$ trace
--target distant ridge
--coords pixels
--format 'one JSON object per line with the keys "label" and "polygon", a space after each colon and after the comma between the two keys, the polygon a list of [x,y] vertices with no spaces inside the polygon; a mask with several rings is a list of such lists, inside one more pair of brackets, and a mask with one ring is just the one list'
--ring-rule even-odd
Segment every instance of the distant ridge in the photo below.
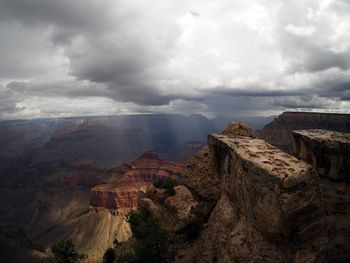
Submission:
{"label": "distant ridge", "polygon": [[261,137],[273,145],[289,153],[293,153],[292,145],[293,141],[292,135],[292,131],[296,130],[305,129],[324,129],[342,132],[350,132],[350,114],[340,113],[332,113],[310,112],[300,112],[288,111],[284,112],[276,118],[270,123],[265,126],[259,133]]}

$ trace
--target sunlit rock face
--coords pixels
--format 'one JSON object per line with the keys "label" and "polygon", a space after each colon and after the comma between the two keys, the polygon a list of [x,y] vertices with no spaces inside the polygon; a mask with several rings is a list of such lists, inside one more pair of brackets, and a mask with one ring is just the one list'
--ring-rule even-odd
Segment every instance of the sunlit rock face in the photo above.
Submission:
{"label": "sunlit rock face", "polygon": [[342,132],[350,132],[350,115],[348,114],[317,113],[307,112],[285,112],[280,115],[273,121],[265,126],[259,133],[261,137],[271,144],[291,154],[293,153],[293,140],[292,131],[296,130],[307,129],[324,129]]}
{"label": "sunlit rock face", "polygon": [[104,207],[110,209],[127,209],[125,210],[136,208],[138,204],[138,200],[143,197],[147,189],[157,180],[163,180],[168,177],[175,178],[179,178],[184,170],[185,166],[183,163],[173,162],[162,159],[153,151],[147,151],[136,160],[131,162],[130,166],[124,165],[118,169],[116,167],[114,170],[119,172],[124,171],[126,172],[114,182],[109,184],[104,184],[96,186],[91,189],[91,197],[90,204],[94,207]]}
{"label": "sunlit rock face", "polygon": [[105,184],[99,185],[91,189],[91,197],[90,202],[91,206],[98,207],[103,207],[109,209],[136,208],[138,201],[143,195],[147,188],[147,184],[143,183],[132,182],[132,183],[123,186],[115,184]]}

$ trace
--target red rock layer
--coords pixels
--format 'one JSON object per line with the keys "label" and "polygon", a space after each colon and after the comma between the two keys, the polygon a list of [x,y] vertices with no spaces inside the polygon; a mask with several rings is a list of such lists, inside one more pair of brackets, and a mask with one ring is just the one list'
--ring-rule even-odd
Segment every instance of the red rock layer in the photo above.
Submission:
{"label": "red rock layer", "polygon": [[100,207],[104,207],[110,209],[128,209],[137,207],[138,200],[142,197],[147,188],[153,184],[157,180],[168,177],[179,178],[184,170],[185,166],[183,163],[178,163],[169,161],[159,158],[154,151],[148,151],[132,162],[130,167],[126,164],[111,170],[115,173],[124,173],[115,183],[99,185],[91,189],[91,200],[90,202],[91,206]]}
{"label": "red rock layer", "polygon": [[144,183],[139,182],[137,183],[135,182],[128,185],[121,185],[107,184],[99,185],[91,189],[91,198],[90,202],[91,206],[99,207],[103,207],[109,209],[114,209],[133,208],[137,207],[138,200],[143,197],[144,192],[148,186]]}

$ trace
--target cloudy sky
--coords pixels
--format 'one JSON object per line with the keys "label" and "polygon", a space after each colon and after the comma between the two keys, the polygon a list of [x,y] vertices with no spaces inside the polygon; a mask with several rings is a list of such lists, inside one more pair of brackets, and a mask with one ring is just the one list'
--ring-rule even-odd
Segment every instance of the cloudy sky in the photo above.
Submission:
{"label": "cloudy sky", "polygon": [[0,119],[87,115],[149,113],[200,113],[207,116],[224,115],[270,115],[286,110],[306,110],[350,113],[350,0],[200,0],[147,0],[0,0]]}

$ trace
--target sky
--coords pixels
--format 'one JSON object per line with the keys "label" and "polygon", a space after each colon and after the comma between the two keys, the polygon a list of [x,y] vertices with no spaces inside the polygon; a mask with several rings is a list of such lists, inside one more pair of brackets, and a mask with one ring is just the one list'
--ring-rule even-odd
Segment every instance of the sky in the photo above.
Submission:
{"label": "sky", "polygon": [[0,119],[5,119],[93,115],[156,113],[202,114],[209,117],[220,116],[265,116],[274,115],[286,110],[336,112],[350,113],[350,0],[200,0],[147,0],[0,0]]}

